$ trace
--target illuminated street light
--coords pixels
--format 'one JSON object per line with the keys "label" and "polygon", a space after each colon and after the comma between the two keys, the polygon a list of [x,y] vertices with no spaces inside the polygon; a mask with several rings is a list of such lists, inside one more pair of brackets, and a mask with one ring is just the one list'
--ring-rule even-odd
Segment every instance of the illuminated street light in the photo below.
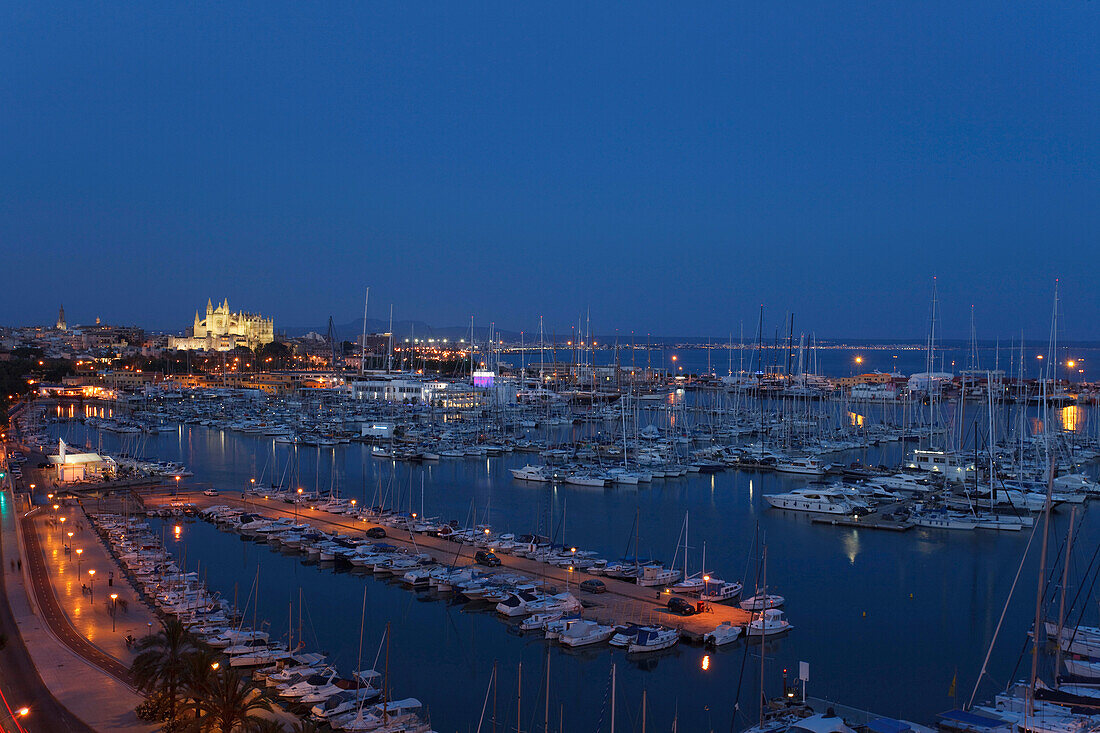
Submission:
{"label": "illuminated street light", "polygon": [[78,578],[80,571],[80,564],[82,557],[81,557],[84,550],[82,548],[78,548],[75,552],[76,552],[78,564]]}
{"label": "illuminated street light", "polygon": [[90,578],[90,600],[94,605],[94,578],[96,571],[95,569],[91,569],[88,571]]}
{"label": "illuminated street light", "polygon": [[116,624],[115,620],[116,614],[116,603],[119,594],[115,593],[110,594],[111,604],[112,630],[114,632],[116,629]]}

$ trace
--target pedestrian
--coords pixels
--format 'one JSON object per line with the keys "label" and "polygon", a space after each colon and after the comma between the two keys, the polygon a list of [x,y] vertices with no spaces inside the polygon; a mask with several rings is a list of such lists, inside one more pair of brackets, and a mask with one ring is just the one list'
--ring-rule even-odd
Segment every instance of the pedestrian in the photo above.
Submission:
{"label": "pedestrian", "polygon": [[22,563],[21,558],[17,560],[17,566],[19,571],[21,572],[22,567]]}

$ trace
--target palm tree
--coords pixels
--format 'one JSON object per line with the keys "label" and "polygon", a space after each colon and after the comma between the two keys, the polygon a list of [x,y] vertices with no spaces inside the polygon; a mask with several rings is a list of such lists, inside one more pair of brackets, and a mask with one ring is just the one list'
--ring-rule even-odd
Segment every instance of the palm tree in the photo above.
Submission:
{"label": "palm tree", "polygon": [[199,702],[220,664],[218,661],[219,653],[206,647],[200,647],[187,656],[187,668],[185,678],[185,695],[192,700],[192,707]]}
{"label": "palm tree", "polygon": [[[248,733],[286,733],[286,729],[277,720],[267,719],[263,719],[256,722]],[[292,733],[296,732],[298,728],[294,728]]]}
{"label": "palm tree", "polygon": [[314,722],[308,719],[302,719],[295,722],[291,730],[291,733],[320,733],[320,727]]}
{"label": "palm tree", "polygon": [[271,710],[270,704],[258,695],[253,695],[253,688],[244,682],[236,672],[226,667],[221,667],[201,688],[191,691],[199,698],[194,706],[196,715],[193,728],[204,733],[232,733],[252,730],[261,719],[253,713]]}
{"label": "palm tree", "polygon": [[186,683],[190,664],[189,658],[196,650],[193,639],[182,624],[176,619],[170,619],[164,622],[162,630],[144,637],[137,641],[135,645],[138,654],[132,662],[130,670],[137,688],[149,694],[159,693],[166,696],[170,720],[176,718],[176,703],[179,691]]}

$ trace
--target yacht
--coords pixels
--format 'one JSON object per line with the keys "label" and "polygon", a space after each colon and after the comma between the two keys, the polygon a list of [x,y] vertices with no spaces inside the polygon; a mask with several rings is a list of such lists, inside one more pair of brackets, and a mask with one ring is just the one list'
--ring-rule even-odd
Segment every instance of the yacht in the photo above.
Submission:
{"label": "yacht", "polygon": [[538,466],[527,465],[522,468],[514,469],[509,469],[514,479],[520,480],[543,483],[551,481],[550,476],[544,467]]}
{"label": "yacht", "polygon": [[948,481],[957,482],[964,482],[973,479],[975,470],[974,461],[959,455],[953,452],[918,449],[914,450],[906,467],[930,473],[944,476]]}
{"label": "yacht", "polygon": [[778,461],[775,465],[776,472],[822,477],[826,474],[826,466],[816,459],[812,458],[796,458],[794,459],[784,460]]}
{"label": "yacht", "polygon": [[764,495],[764,499],[773,507],[783,509],[813,513],[851,516],[868,513],[867,507],[860,502],[846,498],[838,491],[827,489],[818,489],[804,488],[785,493]]}

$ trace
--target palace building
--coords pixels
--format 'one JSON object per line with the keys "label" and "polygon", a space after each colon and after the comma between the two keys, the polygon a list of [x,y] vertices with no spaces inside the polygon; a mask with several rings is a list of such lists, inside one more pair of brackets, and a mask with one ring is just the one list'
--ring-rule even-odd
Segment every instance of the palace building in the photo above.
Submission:
{"label": "palace building", "polygon": [[242,312],[230,312],[227,298],[223,303],[216,307],[208,300],[205,319],[200,317],[200,313],[196,312],[191,336],[169,337],[169,347],[180,350],[228,351],[241,345],[253,349],[274,341],[274,320],[258,314]]}

